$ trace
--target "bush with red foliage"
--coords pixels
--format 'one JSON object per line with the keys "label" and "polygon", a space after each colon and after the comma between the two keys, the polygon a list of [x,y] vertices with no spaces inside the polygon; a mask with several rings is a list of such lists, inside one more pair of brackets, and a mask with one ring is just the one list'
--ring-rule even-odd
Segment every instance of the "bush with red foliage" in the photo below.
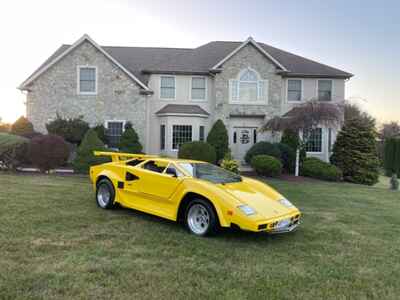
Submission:
{"label": "bush with red foliage", "polygon": [[55,135],[50,134],[46,135],[42,135],[35,137],[30,141],[29,150],[29,154],[32,164],[39,168],[43,172],[45,172],[55,168],[61,166],[66,163],[69,155],[69,148],[67,144],[62,137]]}

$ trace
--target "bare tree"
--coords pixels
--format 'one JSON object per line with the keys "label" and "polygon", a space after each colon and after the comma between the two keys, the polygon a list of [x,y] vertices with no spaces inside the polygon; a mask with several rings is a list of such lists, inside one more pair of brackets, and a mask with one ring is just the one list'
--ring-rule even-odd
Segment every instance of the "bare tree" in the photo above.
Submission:
{"label": "bare tree", "polygon": [[[282,116],[276,116],[271,119],[263,126],[261,130],[266,131],[273,131],[271,132],[281,131],[288,129],[298,133],[302,131],[303,133],[302,138],[301,136],[303,146],[307,143],[313,131],[320,126],[333,127],[338,127],[343,120],[343,107],[338,104],[330,102],[324,102],[313,99],[314,100],[307,101],[293,108],[287,113]],[[296,149],[296,176],[298,176],[299,166],[299,157],[300,149]]]}

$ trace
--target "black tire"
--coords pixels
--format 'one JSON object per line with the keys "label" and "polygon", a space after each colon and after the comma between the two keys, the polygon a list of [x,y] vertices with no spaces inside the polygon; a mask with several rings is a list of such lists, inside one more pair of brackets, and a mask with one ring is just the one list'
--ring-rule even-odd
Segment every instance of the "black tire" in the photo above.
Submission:
{"label": "black tire", "polygon": [[114,201],[115,199],[115,191],[114,187],[112,183],[109,179],[103,178],[97,183],[96,188],[96,202],[99,207],[105,209],[111,209],[115,207]]}
{"label": "black tire", "polygon": [[[206,200],[200,198],[196,198],[191,201],[187,206],[185,212],[184,221],[186,227],[190,233],[199,236],[211,236],[217,233],[219,224],[218,217],[215,211],[213,206]],[[203,212],[202,216],[198,216],[199,218],[203,217],[203,220],[197,221],[192,218],[196,216],[196,214],[194,214],[196,210],[202,210]],[[204,218],[208,218],[208,222],[205,221]],[[202,227],[202,223],[208,224]],[[195,230],[196,227],[200,230]],[[196,224],[199,226],[195,226],[194,223]]]}

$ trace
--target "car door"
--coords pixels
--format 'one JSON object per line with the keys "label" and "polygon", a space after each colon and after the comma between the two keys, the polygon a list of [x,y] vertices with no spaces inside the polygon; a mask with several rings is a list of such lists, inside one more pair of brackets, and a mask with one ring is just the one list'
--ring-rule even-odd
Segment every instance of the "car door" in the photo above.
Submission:
{"label": "car door", "polygon": [[164,168],[159,169],[155,168],[147,168],[145,167],[157,161],[152,160],[146,162],[142,165],[130,169],[126,168],[125,194],[127,192],[128,206],[143,211],[167,218],[173,219],[176,207],[171,198],[174,192],[176,191],[182,180],[182,177],[175,176],[166,172],[168,164],[166,164]]}

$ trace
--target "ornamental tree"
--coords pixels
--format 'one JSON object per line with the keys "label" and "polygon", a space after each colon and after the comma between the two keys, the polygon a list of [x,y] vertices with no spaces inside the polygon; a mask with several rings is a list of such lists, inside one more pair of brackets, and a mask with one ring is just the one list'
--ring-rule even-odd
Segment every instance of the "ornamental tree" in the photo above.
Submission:
{"label": "ornamental tree", "polygon": [[269,120],[262,128],[263,131],[273,131],[271,132],[289,130],[297,133],[301,131],[303,132],[302,143],[296,148],[296,162],[295,173],[298,177],[299,171],[300,151],[309,140],[313,131],[320,126],[332,127],[334,128],[339,126],[342,120],[343,111],[341,107],[337,104],[329,102],[324,102],[312,99],[296,106],[283,116],[276,116]]}

